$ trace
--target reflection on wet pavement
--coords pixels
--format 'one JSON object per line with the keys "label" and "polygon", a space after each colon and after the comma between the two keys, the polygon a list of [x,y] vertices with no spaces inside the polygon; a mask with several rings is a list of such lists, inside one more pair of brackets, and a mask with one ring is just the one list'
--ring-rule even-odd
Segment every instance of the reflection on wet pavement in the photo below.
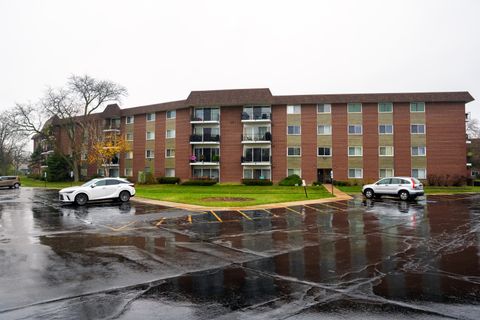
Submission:
{"label": "reflection on wet pavement", "polygon": [[426,319],[447,318],[480,319],[480,195],[430,196],[417,202],[403,202],[391,199],[371,201],[357,197],[349,201],[263,210],[193,212],[132,202],[125,204],[107,202],[80,207],[62,205],[56,201],[57,191],[24,188],[19,190],[0,190],[0,318],[83,318],[158,319],[209,319],[256,318],[264,319],[365,318]]}

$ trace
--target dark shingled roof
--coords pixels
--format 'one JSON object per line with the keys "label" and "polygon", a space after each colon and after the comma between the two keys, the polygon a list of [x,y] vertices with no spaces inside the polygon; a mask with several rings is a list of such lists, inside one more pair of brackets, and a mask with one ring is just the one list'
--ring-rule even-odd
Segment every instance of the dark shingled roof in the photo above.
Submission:
{"label": "dark shingled roof", "polygon": [[223,90],[201,91],[192,91],[186,101],[186,106],[238,106],[252,104],[263,104],[270,105],[273,101],[271,91],[267,88],[261,88],[257,89],[241,89]]}
{"label": "dark shingled roof", "polygon": [[468,92],[462,91],[464,92],[435,92],[425,93],[421,92],[415,93],[382,93],[360,94],[334,94],[300,95],[278,96],[273,96],[274,104],[305,104],[328,103],[346,103],[353,102],[366,103],[389,102],[463,102],[467,103],[473,101],[474,99]]}
{"label": "dark shingled roof", "polygon": [[122,116],[128,116],[145,113],[150,113],[164,111],[180,109],[186,107],[185,100],[177,100],[179,101],[174,101],[170,102],[155,104],[142,106],[130,108],[122,109]]}

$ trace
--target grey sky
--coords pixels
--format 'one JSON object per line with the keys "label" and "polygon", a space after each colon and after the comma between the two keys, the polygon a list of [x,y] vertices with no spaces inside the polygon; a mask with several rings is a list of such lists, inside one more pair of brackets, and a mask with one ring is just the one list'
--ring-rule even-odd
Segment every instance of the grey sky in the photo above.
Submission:
{"label": "grey sky", "polygon": [[[16,102],[36,101],[47,87],[63,85],[70,74],[86,74],[115,81],[127,87],[129,95],[121,105],[127,107],[184,99],[191,90],[235,88],[269,87],[273,94],[391,92],[466,90],[480,101],[480,61],[480,0],[464,0],[338,1],[249,1],[139,1],[64,1],[14,1],[0,0],[0,109],[10,108]],[[476,101],[466,107],[476,118],[480,118],[480,110]]]}

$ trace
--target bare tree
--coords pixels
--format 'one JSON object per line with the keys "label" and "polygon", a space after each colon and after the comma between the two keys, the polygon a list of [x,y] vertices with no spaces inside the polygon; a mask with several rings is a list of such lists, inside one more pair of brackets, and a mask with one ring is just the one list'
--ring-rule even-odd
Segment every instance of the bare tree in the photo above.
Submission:
{"label": "bare tree", "polygon": [[480,138],[480,124],[478,119],[472,118],[467,122],[466,131],[466,132],[470,139],[471,138]]}
{"label": "bare tree", "polygon": [[9,114],[5,112],[0,115],[0,173],[3,175],[7,174],[11,167],[18,168],[23,158],[21,160],[19,156],[21,152],[22,154],[27,141],[28,136],[21,131],[16,130],[16,128],[10,125],[9,120]]}

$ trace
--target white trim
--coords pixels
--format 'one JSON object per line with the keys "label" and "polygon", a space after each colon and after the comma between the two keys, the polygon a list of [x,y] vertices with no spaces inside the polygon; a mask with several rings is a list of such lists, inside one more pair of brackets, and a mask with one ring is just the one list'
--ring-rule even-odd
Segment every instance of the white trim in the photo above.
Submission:
{"label": "white trim", "polygon": [[[133,115],[131,116],[126,116],[125,124],[134,124],[134,117]],[[132,121],[130,122],[128,122],[128,120],[130,117]]]}
{"label": "white trim", "polygon": [[[302,156],[302,152],[301,147],[297,146],[287,146],[287,157],[300,157]],[[288,153],[288,149],[291,148],[299,149],[300,153],[299,155],[289,155]]]}
{"label": "white trim", "polygon": [[[302,171],[301,168],[287,168],[286,172],[287,171],[286,175],[287,173],[287,177],[290,176],[288,172],[290,170],[299,170],[299,172],[298,176],[302,177],[302,173],[301,175]],[[292,173],[292,175],[295,174],[297,173]]]}
{"label": "white trim", "polygon": [[[411,123],[410,126],[410,133],[415,135],[426,134],[426,124],[418,123]],[[412,132],[412,126],[423,126],[423,131],[425,132],[421,133],[416,132],[418,133],[416,133]]]}
{"label": "white trim", "polygon": [[[167,120],[176,119],[176,110],[167,110],[166,113],[166,118]],[[173,117],[168,117],[168,113],[170,112],[174,112],[175,114],[175,116]]]}
{"label": "white trim", "polygon": [[[165,151],[165,158],[175,158],[175,148],[166,148]],[[173,156],[169,155],[171,156],[168,156],[168,150],[172,151],[173,149]]]}
{"label": "white trim", "polygon": [[[394,155],[394,146],[379,146],[378,153],[379,156],[382,157],[393,157]],[[386,148],[391,148],[392,154],[386,154],[382,155],[381,152],[381,148],[385,148],[385,150],[387,150]]]}
{"label": "white trim", "polygon": [[[301,135],[301,125],[288,125],[286,126],[287,128],[287,135]],[[288,128],[291,127],[299,127],[299,133],[291,133],[293,134],[288,133]]]}
{"label": "white trim", "polygon": [[[363,146],[348,146],[348,147],[347,151],[348,157],[359,157],[363,156]],[[350,148],[355,148],[355,153],[356,153],[357,148],[360,148],[360,154],[355,154],[351,155],[350,152]]]}
{"label": "white trim", "polygon": [[[347,103],[347,113],[357,113],[361,114],[363,110],[363,108],[362,103],[354,102],[350,102],[352,103]],[[349,106],[352,105],[356,105],[359,104],[360,106],[360,111],[349,111]]]}
{"label": "white trim", "polygon": [[[286,109],[286,113],[289,114],[301,114],[301,104],[296,104],[294,105],[287,105]],[[292,108],[294,112],[292,113],[289,112],[289,107],[291,107]],[[295,112],[295,110],[298,106],[299,112]]]}
{"label": "white trim", "polygon": [[[425,157],[426,155],[426,146],[412,146],[411,149],[411,156],[414,157]],[[424,150],[424,154],[420,154],[414,155],[413,152],[413,148],[423,148]]]}
{"label": "white trim", "polygon": [[[133,168],[124,168],[124,176],[129,177],[133,177]],[[127,170],[131,170],[130,171],[131,174],[129,174],[128,175]]]}
{"label": "white trim", "polygon": [[[381,179],[389,177],[393,177],[394,175],[394,168],[379,168],[379,178]],[[392,174],[391,175],[387,175],[383,177],[381,175],[381,170],[391,170]]]}
{"label": "white trim", "polygon": [[[427,177],[427,169],[425,168],[412,168],[411,171],[411,176],[418,179],[426,179]],[[417,177],[416,178],[413,174],[413,170],[424,170],[425,174],[423,178]]]}
{"label": "white trim", "polygon": [[[317,113],[318,114],[331,114],[331,104],[327,103],[320,103],[322,104],[318,104],[316,105]],[[328,112],[319,112],[318,109],[319,106],[328,106],[330,111]]]}
{"label": "white trim", "polygon": [[[167,129],[165,134],[165,138],[167,139],[171,139],[176,138],[176,130],[174,129]],[[169,137],[168,134],[169,130],[171,132],[173,132],[173,136]]]}
{"label": "white trim", "polygon": [[[155,151],[151,149],[146,149],[145,152],[145,158],[148,159],[154,159],[155,157]],[[153,157],[148,157],[148,151],[150,151],[153,155]]]}
{"label": "white trim", "polygon": [[[134,133],[132,132],[129,132],[125,133],[125,141],[134,141]],[[129,133],[132,137],[132,139],[128,139],[128,137]]]}
{"label": "white trim", "polygon": [[[426,103],[421,101],[418,101],[414,102],[410,102],[410,112],[413,113],[425,113],[426,105]],[[412,104],[417,104],[419,103],[423,103],[424,108],[423,109],[425,110],[421,111],[412,111]]]}
{"label": "white trim", "polygon": [[[146,122],[151,122],[155,121],[156,117],[156,116],[155,112],[151,113],[147,113],[146,116]],[[153,115],[153,119],[148,119],[149,115]]]}
{"label": "white trim", "polygon": [[[361,124],[348,124],[347,129],[347,134],[350,135],[362,135],[363,133],[363,125]],[[351,126],[360,126],[360,133],[350,133],[350,130],[349,130]]]}
{"label": "white trim", "polygon": [[[332,125],[324,124],[326,125],[317,125],[317,135],[332,135]],[[319,133],[319,128],[320,126],[327,127],[329,127],[329,132],[331,133]]]}
{"label": "white trim", "polygon": [[[394,133],[394,125],[392,124],[378,124],[378,135],[393,135]],[[391,126],[392,130],[392,132],[390,133],[386,133],[388,132],[382,133],[380,131],[380,127],[382,126]]]}
{"label": "white trim", "polygon": [[[378,106],[377,112],[380,113],[393,113],[393,103],[391,102],[380,102],[376,105]],[[383,104],[390,104],[392,108],[392,110],[390,111],[380,111],[380,105]]]}
{"label": "white trim", "polygon": [[[146,134],[146,140],[149,141],[155,140],[155,131],[147,131]],[[149,139],[148,135],[150,134],[148,133],[153,134],[153,138],[151,138]]]}
{"label": "white trim", "polygon": [[[348,168],[348,178],[351,179],[362,179],[363,177],[363,168]],[[350,170],[360,170],[361,175],[359,176],[361,177],[354,177],[350,176]]]}
{"label": "white trim", "polygon": [[[332,157],[333,152],[332,147],[333,146],[317,146],[317,157]],[[330,149],[330,155],[319,155],[318,153],[319,149],[318,151],[319,148],[325,148],[323,149],[327,148]]]}
{"label": "white trim", "polygon": [[[133,158],[133,151],[127,151],[125,154],[125,160],[132,160]],[[131,157],[128,157],[128,155],[131,155]]]}

